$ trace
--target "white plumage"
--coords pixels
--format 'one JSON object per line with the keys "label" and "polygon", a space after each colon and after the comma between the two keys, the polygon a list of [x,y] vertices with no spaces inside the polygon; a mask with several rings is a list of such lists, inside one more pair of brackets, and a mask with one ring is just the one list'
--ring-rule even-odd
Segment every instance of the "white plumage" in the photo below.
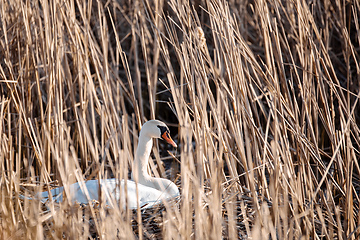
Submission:
{"label": "white plumage", "polygon": [[[139,141],[134,160],[132,176],[132,180],[123,180],[116,179],[90,180],[82,182],[78,182],[71,185],[65,190],[67,198],[74,203],[88,203],[94,200],[100,201],[101,199],[105,200],[107,205],[112,206],[115,204],[121,204],[124,208],[128,203],[128,208],[133,209],[137,208],[137,200],[140,207],[150,207],[163,201],[175,197],[179,195],[179,191],[176,185],[168,179],[151,177],[148,173],[147,168],[148,162],[153,142],[152,138],[161,138],[176,148],[175,142],[171,139],[169,129],[163,122],[156,120],[150,120],[144,124],[140,132]],[[39,193],[35,197],[44,203],[51,201],[59,202],[63,201],[64,187],[58,187],[50,191],[52,197],[50,199],[48,191]],[[138,196],[136,190],[136,180],[138,183]],[[127,188],[127,195],[125,192],[125,185]]]}

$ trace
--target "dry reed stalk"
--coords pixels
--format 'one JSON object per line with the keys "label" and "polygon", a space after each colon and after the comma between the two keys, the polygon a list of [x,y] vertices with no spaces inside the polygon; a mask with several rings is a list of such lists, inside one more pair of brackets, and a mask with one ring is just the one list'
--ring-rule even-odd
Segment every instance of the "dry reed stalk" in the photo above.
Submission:
{"label": "dry reed stalk", "polygon": [[[358,1],[277,1],[231,2],[207,0],[201,1],[161,1],[77,2],[52,0],[43,2],[1,1],[0,6],[0,51],[3,61],[0,65],[0,137],[0,238],[49,239],[69,238],[132,239],[221,239],[251,238],[290,239],[356,239],[360,236],[359,219],[359,120],[359,51],[360,33],[359,22],[360,6]],[[156,209],[132,211],[118,207],[109,210],[102,201],[85,206],[72,204],[66,199],[63,203],[44,206],[37,200],[21,199],[62,184],[67,192],[72,182],[113,177],[127,180],[142,123],[153,118],[180,124],[169,124],[179,143],[179,149],[172,155],[181,161],[181,171],[172,175],[173,180],[179,178],[181,197],[178,204],[166,203]],[[159,142],[153,149],[155,161],[151,161],[150,170],[154,176],[169,176],[163,145]]]}

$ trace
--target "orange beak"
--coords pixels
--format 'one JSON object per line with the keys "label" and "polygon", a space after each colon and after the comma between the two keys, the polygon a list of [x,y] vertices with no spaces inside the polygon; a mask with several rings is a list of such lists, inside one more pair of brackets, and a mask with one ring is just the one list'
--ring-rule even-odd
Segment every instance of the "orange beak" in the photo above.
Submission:
{"label": "orange beak", "polygon": [[165,131],[162,135],[162,137],[166,142],[170,144],[174,147],[177,147],[177,144],[173,141],[168,132]]}

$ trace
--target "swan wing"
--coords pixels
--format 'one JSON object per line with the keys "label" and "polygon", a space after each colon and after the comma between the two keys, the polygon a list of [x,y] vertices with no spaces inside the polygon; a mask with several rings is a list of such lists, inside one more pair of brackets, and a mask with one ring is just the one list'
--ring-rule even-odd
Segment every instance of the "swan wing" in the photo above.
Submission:
{"label": "swan wing", "polygon": [[[102,189],[105,193],[107,197],[107,202],[114,202],[114,200],[118,202],[120,201],[120,205],[125,204],[125,199],[127,199],[126,203],[130,209],[137,209],[137,200],[140,207],[144,206],[147,208],[160,203],[164,200],[168,199],[170,197],[166,193],[150,187],[141,184],[137,184],[138,188],[138,193],[137,195],[136,184],[134,181],[129,180],[125,182],[123,179],[121,182],[121,195],[120,192],[119,187],[112,187],[119,181],[116,179],[107,179],[102,181]],[[125,195],[125,187],[127,190],[127,195]],[[112,203],[108,205],[113,205]],[[119,184],[116,185],[119,186]]]}
{"label": "swan wing", "polygon": [[[72,203],[82,203],[87,204],[93,200],[100,201],[100,199],[104,199],[109,206],[114,207],[115,204],[119,204],[125,208],[127,202],[129,209],[137,209],[137,199],[140,207],[144,206],[147,208],[160,203],[164,200],[170,198],[166,193],[150,187],[138,183],[138,195],[137,195],[135,182],[129,180],[125,182],[124,180],[112,179],[106,179],[104,180],[100,180],[100,185],[98,180],[89,180],[85,182],[79,182],[72,184],[69,188],[70,194],[67,194]],[[53,201],[58,203],[63,201],[64,187],[58,187],[50,191]],[[48,202],[50,199],[48,190],[37,195],[37,198],[44,203]],[[125,188],[127,188],[127,197],[125,194]],[[101,187],[101,191],[99,191],[99,186]]]}

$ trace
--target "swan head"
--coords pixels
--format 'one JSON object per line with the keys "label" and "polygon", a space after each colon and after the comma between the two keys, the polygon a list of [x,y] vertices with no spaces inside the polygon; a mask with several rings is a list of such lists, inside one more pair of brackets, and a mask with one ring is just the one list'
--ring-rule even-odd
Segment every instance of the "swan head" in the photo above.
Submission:
{"label": "swan head", "polygon": [[148,135],[146,136],[153,138],[158,138],[164,140],[168,143],[174,147],[177,147],[176,143],[173,141],[170,135],[170,131],[166,124],[158,120],[149,120],[151,121],[147,121],[143,126],[140,132],[140,136],[142,134]]}

